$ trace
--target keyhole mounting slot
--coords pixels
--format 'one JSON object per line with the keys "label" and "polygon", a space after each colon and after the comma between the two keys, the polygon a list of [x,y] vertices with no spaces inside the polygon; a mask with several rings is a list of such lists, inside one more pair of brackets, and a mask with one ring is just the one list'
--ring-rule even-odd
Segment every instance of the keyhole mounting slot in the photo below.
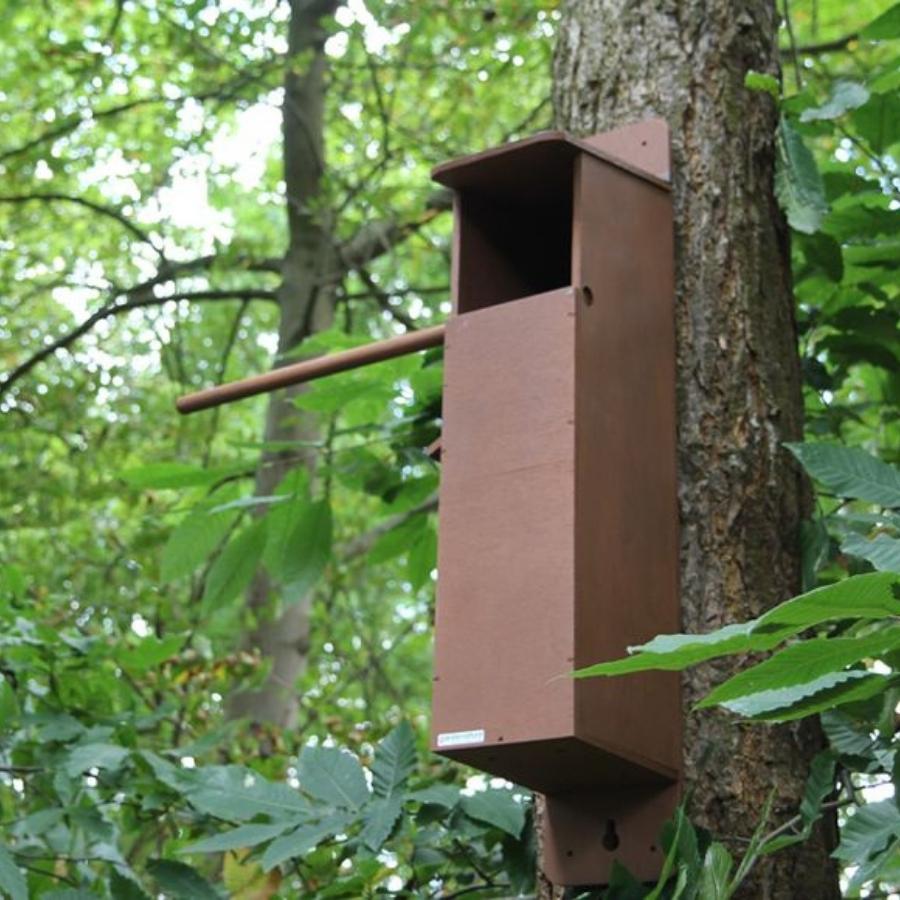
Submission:
{"label": "keyhole mounting slot", "polygon": [[614,819],[608,819],[606,822],[605,831],[602,838],[602,844],[605,849],[609,851],[614,851],[620,846],[620,838],[616,830],[616,824]]}

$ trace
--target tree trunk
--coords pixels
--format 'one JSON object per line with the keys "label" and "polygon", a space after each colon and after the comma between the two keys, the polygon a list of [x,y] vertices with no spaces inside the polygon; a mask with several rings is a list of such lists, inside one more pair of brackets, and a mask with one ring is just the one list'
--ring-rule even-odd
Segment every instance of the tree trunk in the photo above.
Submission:
{"label": "tree trunk", "polygon": [[[773,195],[775,108],[770,97],[743,88],[748,69],[778,74],[776,10],[770,0],[570,0],[564,4],[554,70],[554,100],[559,127],[585,135],[655,115],[664,117],[672,128],[676,250],[682,611],[684,631],[701,632],[748,619],[799,591],[800,584],[799,528],[807,502],[805,482],[781,444],[802,435],[801,381],[796,344],[787,229]],[[810,759],[822,745],[818,728],[808,723],[776,728],[742,724],[723,712],[687,715],[684,754],[690,818],[741,854],[769,793],[774,790],[773,826],[797,812]],[[831,822],[808,842],[761,863],[740,896],[750,898],[839,897],[835,865],[828,857],[834,830]],[[734,667],[725,663],[690,671],[684,681],[686,710]]]}
{"label": "tree trunk", "polygon": [[[283,158],[289,240],[282,266],[282,282],[277,296],[280,308],[278,355],[295,347],[301,340],[331,323],[334,304],[334,271],[337,262],[329,224],[317,206],[324,167],[325,34],[318,23],[337,6],[336,0],[292,0],[282,108]],[[264,570],[258,571],[248,592],[248,603],[256,625],[245,639],[245,647],[256,649],[271,667],[266,681],[259,690],[241,692],[230,699],[230,715],[290,728],[295,724],[298,707],[296,683],[305,666],[309,639],[309,596],[276,611],[270,581]],[[312,441],[318,436],[316,423],[310,415],[297,409],[292,402],[302,386],[270,394],[263,439],[267,442]],[[287,453],[265,452],[256,477],[256,496],[270,496],[288,469],[296,463],[297,449]],[[311,469],[316,459],[311,449],[305,462]]]}

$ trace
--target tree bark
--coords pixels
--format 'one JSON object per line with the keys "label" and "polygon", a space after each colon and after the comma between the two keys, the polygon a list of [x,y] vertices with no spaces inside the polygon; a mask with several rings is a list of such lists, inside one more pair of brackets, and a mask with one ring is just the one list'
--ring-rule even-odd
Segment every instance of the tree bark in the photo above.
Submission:
{"label": "tree bark", "polygon": [[[781,443],[802,436],[802,399],[791,286],[788,232],[773,195],[775,108],[770,97],[743,88],[748,69],[778,74],[777,17],[773,0],[568,0],[563,6],[554,70],[554,97],[558,126],[575,133],[588,134],[652,116],[663,116],[672,127],[676,252],[682,612],[684,631],[701,632],[751,618],[800,590],[799,527],[809,500],[804,480]],[[770,793],[774,791],[773,826],[798,809],[810,758],[821,748],[821,732],[811,723],[774,728],[739,723],[726,713],[688,714],[684,750],[689,816],[740,855]],[[836,869],[829,856],[834,836],[833,822],[815,832],[810,841],[762,862],[739,896],[749,898],[839,897]],[[684,678],[685,710],[735,667],[732,663],[699,667]]]}
{"label": "tree bark", "polygon": [[[287,206],[288,246],[282,265],[282,280],[277,297],[280,309],[278,356],[294,348],[303,338],[330,325],[333,316],[337,260],[329,220],[318,202],[324,167],[325,34],[319,22],[337,7],[337,0],[292,0],[282,108],[283,164]],[[260,568],[249,588],[247,602],[256,625],[244,640],[246,648],[258,650],[271,669],[261,688],[236,694],[230,699],[229,714],[287,728],[295,725],[298,707],[296,683],[305,666],[309,643],[309,596],[278,610],[272,596],[272,584],[266,572]],[[297,409],[292,402],[302,387],[293,388],[270,395],[263,438],[266,443],[292,441],[314,442],[319,433],[313,417]],[[295,465],[298,452],[265,452],[256,475],[256,496],[271,495],[289,468]],[[303,462],[312,470],[316,458],[311,449]]]}

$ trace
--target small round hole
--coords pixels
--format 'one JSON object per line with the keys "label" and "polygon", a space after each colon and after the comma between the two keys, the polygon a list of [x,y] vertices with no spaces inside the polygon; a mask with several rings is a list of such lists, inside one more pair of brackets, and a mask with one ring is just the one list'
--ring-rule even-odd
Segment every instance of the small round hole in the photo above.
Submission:
{"label": "small round hole", "polygon": [[571,858],[572,856],[573,858],[574,852],[571,850],[567,850],[566,852],[566,856]]}
{"label": "small round hole", "polygon": [[593,292],[589,286],[586,285],[582,287],[582,294],[585,304],[589,306],[593,303]]}

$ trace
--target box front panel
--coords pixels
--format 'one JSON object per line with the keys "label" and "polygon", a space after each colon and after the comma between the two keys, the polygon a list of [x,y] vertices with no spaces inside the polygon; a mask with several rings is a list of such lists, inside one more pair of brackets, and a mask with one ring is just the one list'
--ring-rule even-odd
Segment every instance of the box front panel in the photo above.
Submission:
{"label": "box front panel", "polygon": [[445,347],[438,597],[435,630],[435,665],[432,732],[434,749],[452,752],[452,747],[493,746],[569,736],[574,728],[573,684],[566,675],[573,663],[574,493],[574,291],[564,289],[467,313],[450,319]]}
{"label": "box front panel", "polygon": [[[576,659],[579,667],[624,656],[628,646],[645,642],[657,634],[679,630],[673,255],[671,194],[586,155],[580,159],[576,179],[574,270],[578,284],[590,288],[589,301],[578,304],[577,371],[577,562]],[[681,712],[678,676],[670,672],[577,682],[578,735],[674,778],[681,760]]]}

